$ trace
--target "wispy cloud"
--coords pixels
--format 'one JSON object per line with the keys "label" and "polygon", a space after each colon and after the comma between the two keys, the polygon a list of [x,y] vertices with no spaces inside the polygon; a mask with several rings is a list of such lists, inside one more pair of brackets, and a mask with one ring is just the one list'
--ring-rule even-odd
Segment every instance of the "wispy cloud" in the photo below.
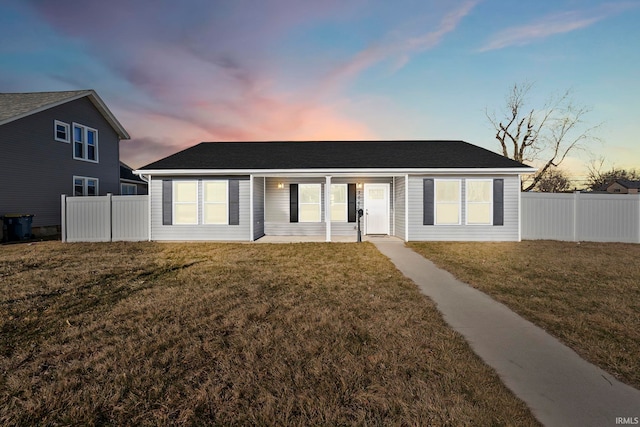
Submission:
{"label": "wispy cloud", "polygon": [[548,15],[530,24],[508,28],[493,35],[478,51],[483,52],[500,49],[512,46],[523,46],[545,38],[578,30],[588,27],[611,16],[616,15],[631,8],[638,7],[639,3],[614,3],[603,5],[595,9],[589,10],[581,10],[569,11]]}
{"label": "wispy cloud", "polygon": [[395,71],[408,63],[412,55],[426,51],[435,47],[442,42],[444,36],[456,29],[464,17],[478,4],[480,0],[471,0],[466,2],[446,15],[439,23],[436,29],[421,35],[412,37],[401,37],[396,34],[391,41],[376,43],[359,52],[348,61],[335,69],[326,81],[330,84],[334,84],[355,76],[370,67],[384,60],[395,59]]}

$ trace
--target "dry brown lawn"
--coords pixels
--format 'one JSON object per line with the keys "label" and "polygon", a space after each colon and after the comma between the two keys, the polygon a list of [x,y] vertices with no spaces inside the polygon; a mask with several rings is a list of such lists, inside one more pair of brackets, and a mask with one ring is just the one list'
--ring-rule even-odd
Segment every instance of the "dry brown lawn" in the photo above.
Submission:
{"label": "dry brown lawn", "polygon": [[286,245],[125,243],[103,244],[44,243],[0,246],[0,425],[203,425],[537,425],[529,410],[504,387],[495,374],[474,355],[462,338],[446,326],[431,302],[370,244],[292,244]]}
{"label": "dry brown lawn", "polygon": [[507,305],[519,314],[553,334],[583,357],[636,388],[640,387],[640,245],[611,243],[582,243],[546,241],[527,241],[518,243],[410,243],[410,247],[459,278]]}

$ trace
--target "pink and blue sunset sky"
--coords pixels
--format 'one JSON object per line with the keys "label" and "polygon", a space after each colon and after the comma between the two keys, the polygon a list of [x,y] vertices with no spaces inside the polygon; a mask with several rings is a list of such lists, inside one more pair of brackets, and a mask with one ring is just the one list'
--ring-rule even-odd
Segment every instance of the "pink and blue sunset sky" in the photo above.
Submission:
{"label": "pink and blue sunset sky", "polygon": [[0,92],[95,89],[133,138],[121,143],[121,158],[135,168],[202,141],[357,139],[460,139],[497,151],[498,146],[484,110],[500,110],[509,87],[517,82],[535,82],[532,100],[541,104],[547,96],[572,88],[576,101],[593,108],[587,119],[591,125],[603,123],[597,134],[603,141],[588,145],[590,153],[578,153],[566,162],[574,176],[584,175],[582,168],[592,157],[605,156],[608,166],[640,168],[640,73],[640,2],[583,0],[533,1],[490,0],[454,1],[435,0],[405,1],[192,0],[177,2],[149,0],[76,1],[72,0],[42,1],[8,0],[0,4]]}

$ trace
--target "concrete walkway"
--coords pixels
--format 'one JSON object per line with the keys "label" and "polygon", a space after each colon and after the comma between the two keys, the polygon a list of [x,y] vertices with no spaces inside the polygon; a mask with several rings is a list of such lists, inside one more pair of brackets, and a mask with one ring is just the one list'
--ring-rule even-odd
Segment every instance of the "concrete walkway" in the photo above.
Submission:
{"label": "concrete walkway", "polygon": [[624,424],[638,424],[640,415],[640,391],[621,383],[607,373],[582,359],[573,351],[539,328],[481,292],[457,280],[451,275],[405,246],[402,241],[388,237],[370,240],[384,254],[389,258],[403,274],[415,282],[423,293],[433,300],[449,325],[464,336],[476,353],[489,365],[495,369],[505,384],[530,407],[536,418],[546,426],[612,426]]}

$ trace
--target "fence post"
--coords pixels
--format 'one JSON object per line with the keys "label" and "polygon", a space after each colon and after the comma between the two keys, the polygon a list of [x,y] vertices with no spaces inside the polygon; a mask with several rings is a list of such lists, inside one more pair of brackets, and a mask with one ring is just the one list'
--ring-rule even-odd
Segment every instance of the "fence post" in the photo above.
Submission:
{"label": "fence post", "polygon": [[112,193],[107,193],[108,199],[109,211],[109,242],[113,242],[113,210]]}
{"label": "fence post", "polygon": [[66,235],[66,195],[62,193],[61,198],[61,238],[62,242],[67,242]]}
{"label": "fence post", "polygon": [[579,241],[578,238],[578,208],[579,204],[578,201],[580,193],[579,191],[574,191],[573,210],[573,241],[575,242]]}

